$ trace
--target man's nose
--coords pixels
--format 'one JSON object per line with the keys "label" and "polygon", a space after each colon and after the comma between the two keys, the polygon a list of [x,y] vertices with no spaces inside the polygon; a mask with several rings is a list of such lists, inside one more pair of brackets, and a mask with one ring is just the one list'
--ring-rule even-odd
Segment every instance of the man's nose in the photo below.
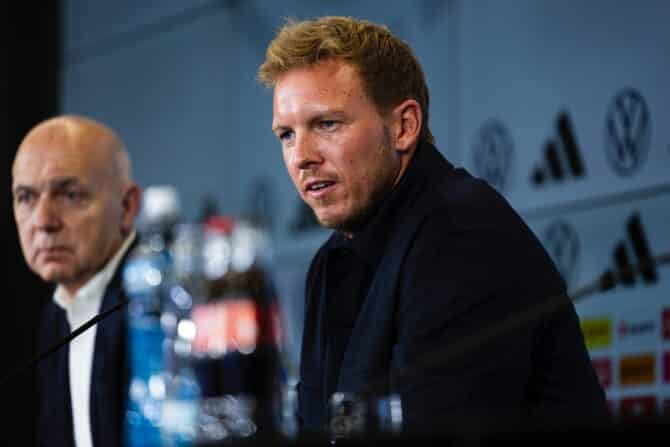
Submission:
{"label": "man's nose", "polygon": [[292,163],[297,169],[302,170],[309,169],[323,161],[321,153],[315,140],[308,132],[307,132],[297,134],[293,154],[293,158]]}
{"label": "man's nose", "polygon": [[57,204],[49,197],[40,197],[34,210],[33,218],[34,224],[38,229],[49,232],[58,230],[62,224]]}

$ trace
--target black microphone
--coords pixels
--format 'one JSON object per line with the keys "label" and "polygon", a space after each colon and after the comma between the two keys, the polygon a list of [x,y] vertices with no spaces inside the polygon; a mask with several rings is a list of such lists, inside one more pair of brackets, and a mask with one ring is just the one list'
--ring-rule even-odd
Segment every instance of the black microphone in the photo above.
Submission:
{"label": "black microphone", "polygon": [[66,337],[60,340],[44,351],[40,353],[28,363],[20,367],[16,368],[0,380],[0,386],[2,386],[12,378],[19,375],[32,368],[41,361],[64,345],[68,343],[85,331],[103,319],[125,306],[130,300],[123,298],[120,302],[98,314],[77,328]]}
{"label": "black microphone", "polygon": [[578,302],[595,293],[608,291],[620,284],[625,284],[629,282],[629,278],[637,274],[646,275],[651,269],[664,264],[670,263],[670,252],[666,252],[654,257],[644,257],[641,261],[634,265],[626,264],[617,269],[607,269],[593,282],[574,291],[570,294],[573,301]]}

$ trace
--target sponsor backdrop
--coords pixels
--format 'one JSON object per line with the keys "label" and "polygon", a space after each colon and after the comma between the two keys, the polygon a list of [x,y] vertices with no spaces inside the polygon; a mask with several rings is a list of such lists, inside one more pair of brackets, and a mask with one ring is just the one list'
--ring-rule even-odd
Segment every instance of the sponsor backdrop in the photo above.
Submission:
{"label": "sponsor backdrop", "polygon": [[[461,29],[462,74],[461,87],[463,164],[495,186],[524,217],[547,248],[574,295],[590,352],[613,412],[626,416],[657,415],[670,389],[668,357],[670,346],[667,330],[670,303],[670,267],[654,263],[670,254],[670,155],[668,148],[670,137],[670,60],[661,61],[661,54],[670,50],[668,29],[662,25],[670,16],[670,5],[648,2],[627,5],[610,2],[591,2],[587,5],[544,2],[514,2],[522,8],[511,8],[503,2],[463,2]],[[606,291],[590,289],[598,280],[618,279],[616,286]]]}
{"label": "sponsor backdrop", "polygon": [[[670,390],[670,292],[669,281],[670,269],[666,266],[653,265],[651,261],[670,249],[670,234],[667,227],[668,196],[661,194],[632,201],[616,202],[600,206],[574,208],[556,215],[528,219],[532,228],[544,244],[569,286],[576,300],[585,340],[592,356],[594,366],[610,401],[613,410],[626,415],[656,415],[661,409],[662,399]],[[588,288],[600,279],[615,276],[621,279],[616,286],[607,291],[593,291]],[[650,267],[638,269],[631,268],[641,263]]]}
{"label": "sponsor backdrop", "polygon": [[[565,2],[458,0],[317,2],[305,0],[119,2],[68,0],[64,2],[63,112],[91,114],[118,129],[126,141],[141,184],[171,183],[181,193],[185,218],[194,219],[205,213],[253,214],[265,220],[275,242],[276,274],[284,312],[289,372],[296,372],[302,327],[304,276],[313,252],[329,234],[318,227],[310,210],[301,203],[283,167],[279,146],[271,132],[271,93],[257,84],[254,77],[267,43],[285,17],[306,18],[326,14],[353,15],[384,23],[414,47],[425,68],[431,94],[431,125],[440,149],[449,159],[492,184],[512,203],[549,251],[570,288],[582,322],[585,338],[613,412],[628,415],[655,414],[667,407],[670,396],[670,268],[661,262],[670,250],[670,62],[670,5],[666,0]],[[595,287],[600,279],[608,290]]]}

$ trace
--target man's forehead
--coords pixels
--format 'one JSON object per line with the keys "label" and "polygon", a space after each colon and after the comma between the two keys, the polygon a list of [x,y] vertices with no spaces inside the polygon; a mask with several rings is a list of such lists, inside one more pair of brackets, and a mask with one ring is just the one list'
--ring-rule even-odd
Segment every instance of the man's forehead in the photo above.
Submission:
{"label": "man's forehead", "polygon": [[282,118],[297,115],[318,115],[335,111],[343,111],[354,102],[365,98],[365,92],[359,76],[353,67],[345,63],[330,62],[308,67],[297,68],[287,73],[276,83],[273,94],[273,127],[282,125]]}
{"label": "man's forehead", "polygon": [[45,141],[34,140],[26,142],[17,155],[13,168],[13,174],[14,184],[18,183],[45,187],[52,182],[67,178],[79,179],[84,182],[87,178],[102,175],[106,165],[95,154],[95,150],[86,150],[75,146],[71,146],[67,142]]}
{"label": "man's forehead", "polygon": [[112,136],[102,129],[90,124],[85,125],[69,119],[54,119],[36,127],[26,136],[18,150],[17,159],[23,157],[29,159],[34,156],[49,158],[63,158],[68,162],[76,161],[85,162],[92,162],[111,157],[113,151],[112,146]]}
{"label": "man's forehead", "polygon": [[72,141],[66,140],[46,140],[36,139],[26,141],[18,151],[15,164],[24,166],[32,166],[36,168],[64,168],[71,165],[74,166],[87,163],[93,160],[95,150],[90,150]]}
{"label": "man's forehead", "polygon": [[87,182],[87,178],[93,178],[97,173],[94,168],[83,159],[74,155],[68,156],[59,156],[53,152],[43,156],[38,153],[25,152],[21,157],[17,158],[13,171],[13,188],[24,186],[39,189],[45,189],[50,188],[67,183],[74,183]]}
{"label": "man's forehead", "polygon": [[299,87],[303,90],[309,89],[313,89],[323,92],[333,92],[344,89],[347,90],[357,90],[363,87],[362,78],[355,66],[345,61],[337,60],[326,60],[315,64],[296,67],[285,72],[276,82],[274,88],[274,98],[276,99],[286,87],[292,88]]}
{"label": "man's forehead", "polygon": [[19,149],[19,154],[26,146],[26,149],[47,155],[53,152],[67,156],[73,153],[79,157],[90,158],[111,156],[114,148],[115,136],[111,130],[97,122],[83,118],[73,117],[58,117],[42,123],[31,130],[25,138]]}

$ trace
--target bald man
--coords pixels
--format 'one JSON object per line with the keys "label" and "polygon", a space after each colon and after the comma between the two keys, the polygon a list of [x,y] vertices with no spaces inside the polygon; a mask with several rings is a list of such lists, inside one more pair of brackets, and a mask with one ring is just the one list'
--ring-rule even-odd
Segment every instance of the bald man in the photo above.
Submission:
{"label": "bald man", "polygon": [[[77,116],[59,116],[40,123],[27,134],[19,146],[12,168],[13,208],[23,254],[28,266],[44,280],[56,285],[52,299],[45,305],[40,323],[39,352],[43,351],[96,315],[125,299],[121,286],[120,267],[135,238],[134,224],[140,203],[140,188],[132,182],[128,155],[119,137],[109,127],[90,119]],[[55,446],[121,446],[128,379],[125,338],[127,316],[123,307],[86,331],[40,363],[37,370],[39,400],[37,444]]]}

